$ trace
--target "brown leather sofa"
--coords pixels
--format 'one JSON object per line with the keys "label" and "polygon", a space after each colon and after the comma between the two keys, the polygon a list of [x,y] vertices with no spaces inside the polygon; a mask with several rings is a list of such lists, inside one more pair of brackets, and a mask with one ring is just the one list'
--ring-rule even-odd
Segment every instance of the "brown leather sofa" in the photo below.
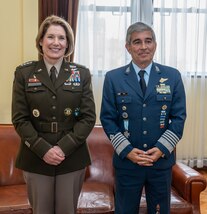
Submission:
{"label": "brown leather sofa", "polygon": [[[113,149],[101,126],[95,126],[87,140],[90,149],[92,160],[92,165],[89,166],[86,171],[86,176],[79,200],[77,214],[112,214],[114,210],[114,174],[112,164],[112,159]],[[20,140],[15,131],[12,125],[0,125],[0,195],[0,214],[31,214],[32,212],[31,208],[29,205],[26,192],[26,186],[23,179],[21,170],[16,169],[14,166],[15,159]],[[173,167],[172,197],[171,204],[171,214],[200,214],[200,202],[199,200],[200,194],[206,187],[206,179],[196,171],[180,163]],[[140,208],[140,213],[147,214],[145,196],[143,192]]]}

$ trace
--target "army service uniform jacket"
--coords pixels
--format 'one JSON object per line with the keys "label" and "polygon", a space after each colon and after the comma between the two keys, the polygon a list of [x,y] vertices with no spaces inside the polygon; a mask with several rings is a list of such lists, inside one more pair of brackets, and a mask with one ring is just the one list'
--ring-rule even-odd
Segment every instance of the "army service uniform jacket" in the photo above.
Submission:
{"label": "army service uniform jacket", "polygon": [[136,74],[131,62],[129,65],[107,72],[104,83],[101,113],[100,118],[104,129],[115,149],[114,158],[113,162],[116,168],[127,169],[135,169],[140,166],[131,162],[126,156],[133,148],[137,148],[146,151],[151,148],[156,147],[160,149],[163,153],[165,155],[152,165],[155,168],[161,168],[165,169],[172,166],[175,162],[174,151],[175,146],[182,137],[186,115],[186,104],[184,88],[179,71],[173,68],[154,63],[152,65],[147,89],[144,97]]}
{"label": "army service uniform jacket", "polygon": [[[16,68],[13,86],[12,109],[12,121],[17,132],[21,139],[21,144],[16,161],[16,167],[27,171],[40,174],[51,175],[51,176],[70,172],[82,169],[91,163],[89,152],[86,143],[86,139],[95,124],[95,106],[92,92],[91,81],[91,76],[89,70],[82,66],[76,64],[63,61],[58,77],[54,86],[52,83],[43,60],[40,61],[28,62]],[[57,166],[50,165],[44,162],[42,158],[48,150],[55,145],[59,145],[66,157],[64,161]]]}

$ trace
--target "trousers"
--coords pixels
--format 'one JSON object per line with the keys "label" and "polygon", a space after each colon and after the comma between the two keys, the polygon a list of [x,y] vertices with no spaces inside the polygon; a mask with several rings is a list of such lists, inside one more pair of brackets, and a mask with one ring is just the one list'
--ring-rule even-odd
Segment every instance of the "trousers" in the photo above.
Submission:
{"label": "trousers", "polygon": [[53,176],[49,176],[28,172],[24,171],[23,174],[26,182],[29,201],[31,205],[33,210],[33,214],[76,214],[77,205],[79,196],[81,190],[85,175],[85,169],[76,171],[65,174]]}
{"label": "trousers", "polygon": [[115,214],[135,214],[139,213],[139,207],[143,189],[145,190],[146,199],[147,205],[147,214],[155,214],[157,211],[157,207],[159,207],[159,214],[170,214],[170,210],[171,182],[171,168],[165,169],[153,169],[150,167],[139,167],[139,169],[133,170],[119,169],[115,169],[116,192],[115,193]]}

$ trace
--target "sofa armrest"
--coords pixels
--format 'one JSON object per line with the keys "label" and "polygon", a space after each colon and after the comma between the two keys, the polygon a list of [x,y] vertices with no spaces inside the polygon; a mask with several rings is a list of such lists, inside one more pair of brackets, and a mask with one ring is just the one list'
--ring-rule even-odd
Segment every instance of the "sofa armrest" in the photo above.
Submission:
{"label": "sofa armrest", "polygon": [[200,194],[206,187],[206,179],[200,173],[186,165],[181,163],[177,163],[173,166],[172,173],[172,185],[181,196],[187,201],[192,204],[194,212],[192,213],[200,213]]}

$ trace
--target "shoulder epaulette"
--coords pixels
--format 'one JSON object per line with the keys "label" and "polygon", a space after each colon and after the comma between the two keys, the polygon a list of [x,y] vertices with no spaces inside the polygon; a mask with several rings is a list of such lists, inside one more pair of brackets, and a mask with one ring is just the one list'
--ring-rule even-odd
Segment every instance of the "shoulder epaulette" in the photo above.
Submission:
{"label": "shoulder epaulette", "polygon": [[17,68],[21,68],[26,67],[33,65],[36,65],[37,61],[29,61],[27,62],[26,62],[18,66]]}

